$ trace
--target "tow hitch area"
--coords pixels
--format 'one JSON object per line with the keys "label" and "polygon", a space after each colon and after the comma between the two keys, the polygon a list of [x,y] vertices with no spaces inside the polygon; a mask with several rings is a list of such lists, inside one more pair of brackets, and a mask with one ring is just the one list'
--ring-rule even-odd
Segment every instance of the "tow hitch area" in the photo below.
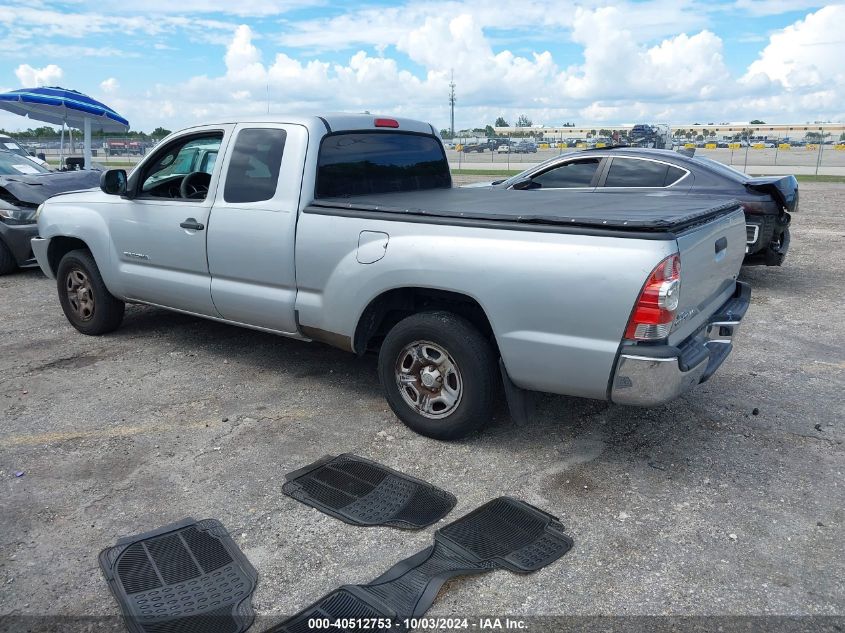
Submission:
{"label": "tow hitch area", "polygon": [[100,567],[112,593],[119,604],[127,627],[133,633],[176,633],[189,631],[225,631],[229,633],[241,633],[250,627],[254,618],[251,597],[257,583],[257,573],[220,522],[211,518],[199,521],[189,518],[153,531],[119,539],[115,546],[103,550],[99,556]]}
{"label": "tow hitch area", "polygon": [[332,622],[346,618],[378,619],[381,630],[408,631],[408,620],[422,616],[431,606],[444,583],[455,576],[481,573],[500,568],[519,573],[536,571],[560,558],[572,547],[573,540],[563,532],[563,525],[553,516],[520,500],[508,497],[499,497],[440,529],[434,534],[434,545],[398,563],[377,579],[365,585],[345,585],[330,593],[288,620],[271,629],[268,633],[296,633],[313,630],[311,622]]}
{"label": "tow hitch area", "polygon": [[420,529],[438,521],[451,511],[457,502],[455,496],[428,483],[393,470],[375,462],[350,454],[343,454],[336,457],[327,456],[303,468],[285,475],[287,480],[282,489],[286,495],[352,525],[361,526],[388,526],[406,529]]}

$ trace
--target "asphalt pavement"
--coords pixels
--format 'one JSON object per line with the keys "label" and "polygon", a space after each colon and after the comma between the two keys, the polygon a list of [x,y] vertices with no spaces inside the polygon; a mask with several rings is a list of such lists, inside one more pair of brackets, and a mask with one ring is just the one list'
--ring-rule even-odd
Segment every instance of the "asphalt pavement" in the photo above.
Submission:
{"label": "asphalt pavement", "polygon": [[[753,285],[753,301],[729,359],[710,381],[668,406],[640,410],[568,397],[542,396],[535,418],[527,426],[514,427],[500,401],[494,425],[480,435],[450,444],[417,436],[396,420],[380,395],[374,359],[142,306],[129,306],[121,330],[98,339],[77,334],[61,314],[54,284],[35,269],[0,277],[0,613],[9,630],[36,630],[34,616],[115,616],[119,613],[97,568],[97,553],[119,538],[190,516],[222,520],[260,574],[254,605],[264,624],[292,614],[342,583],[366,582],[430,543],[435,526],[419,532],[352,527],[281,495],[284,474],[327,454],[354,452],[452,491],[459,499],[447,522],[501,494],[516,496],[559,516],[576,543],[569,555],[530,576],[500,571],[448,582],[428,615],[519,617],[588,615],[765,616],[845,615],[845,469],[842,414],[845,410],[845,185],[802,184],[801,210],[794,216],[791,250],[783,268],[745,268],[740,277]],[[92,623],[90,631],[122,626],[115,618]]]}

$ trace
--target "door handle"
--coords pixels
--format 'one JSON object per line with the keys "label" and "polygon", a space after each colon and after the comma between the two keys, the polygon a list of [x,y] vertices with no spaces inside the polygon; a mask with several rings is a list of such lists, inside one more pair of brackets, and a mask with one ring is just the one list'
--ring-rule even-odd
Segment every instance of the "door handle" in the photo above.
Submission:
{"label": "door handle", "polygon": [[197,222],[195,218],[189,218],[179,224],[181,228],[192,230],[203,230],[205,226],[201,223]]}
{"label": "door handle", "polygon": [[726,249],[728,244],[727,238],[721,236],[715,243],[715,253],[717,254]]}

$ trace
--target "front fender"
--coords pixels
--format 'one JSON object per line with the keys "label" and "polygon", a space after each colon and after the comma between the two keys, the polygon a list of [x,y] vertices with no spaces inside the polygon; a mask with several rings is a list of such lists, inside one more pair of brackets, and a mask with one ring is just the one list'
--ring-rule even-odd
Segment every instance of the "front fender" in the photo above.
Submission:
{"label": "front fender", "polygon": [[58,261],[50,261],[51,245],[56,238],[74,238],[84,243],[93,255],[107,288],[114,294],[119,284],[112,266],[110,234],[107,221],[93,205],[68,201],[66,196],[59,196],[45,202],[38,219],[38,227],[39,239],[33,241],[33,248],[40,267],[49,277],[54,278]]}

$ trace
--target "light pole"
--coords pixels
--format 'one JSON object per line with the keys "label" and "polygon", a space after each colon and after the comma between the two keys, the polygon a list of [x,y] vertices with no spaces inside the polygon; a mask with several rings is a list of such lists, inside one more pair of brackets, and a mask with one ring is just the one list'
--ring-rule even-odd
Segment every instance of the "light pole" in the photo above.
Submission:
{"label": "light pole", "polygon": [[449,101],[450,105],[450,133],[453,139],[455,134],[454,119],[454,111],[456,99],[455,93],[454,73],[452,69],[450,84],[449,83],[450,91]]}

